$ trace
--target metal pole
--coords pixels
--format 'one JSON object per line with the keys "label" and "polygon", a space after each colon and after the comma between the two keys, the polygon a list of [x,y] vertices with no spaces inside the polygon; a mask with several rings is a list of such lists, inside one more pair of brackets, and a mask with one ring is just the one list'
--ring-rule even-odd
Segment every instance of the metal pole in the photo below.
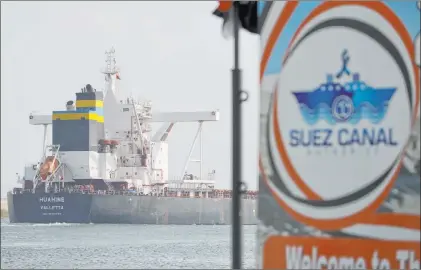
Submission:
{"label": "metal pole", "polygon": [[202,171],[203,167],[203,150],[202,133],[202,129],[201,128],[200,133],[199,137],[200,135],[199,141],[200,139],[200,179],[203,180],[203,175]]}
{"label": "metal pole", "polygon": [[239,68],[239,33],[238,2],[234,1],[232,9],[234,13],[234,67],[232,70],[232,127],[232,141],[233,145],[232,152],[232,187],[233,191],[232,202],[232,269],[242,269],[241,253],[241,239],[242,235],[241,230],[241,217],[240,213],[241,209],[241,186],[242,182],[241,171],[241,121],[242,121],[241,114],[241,71]]}
{"label": "metal pole", "polygon": [[46,153],[47,137],[48,125],[46,124],[42,125],[44,126],[44,130],[43,143],[43,155],[42,159],[44,159],[46,157]]}

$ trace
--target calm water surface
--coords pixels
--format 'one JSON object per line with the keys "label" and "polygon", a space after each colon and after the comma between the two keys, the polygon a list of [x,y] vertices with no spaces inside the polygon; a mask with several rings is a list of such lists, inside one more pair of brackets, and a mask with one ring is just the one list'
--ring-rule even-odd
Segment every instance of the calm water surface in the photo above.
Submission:
{"label": "calm water surface", "polygon": [[[1,269],[34,268],[40,269],[61,268],[96,268],[120,269],[137,268],[196,269],[213,268],[226,269],[230,268],[231,253],[230,226],[198,226],[190,225],[186,226],[136,225],[120,225],[44,224],[9,224],[7,220],[1,220]],[[255,234],[256,226],[244,226],[244,260],[244,268],[255,268]]]}

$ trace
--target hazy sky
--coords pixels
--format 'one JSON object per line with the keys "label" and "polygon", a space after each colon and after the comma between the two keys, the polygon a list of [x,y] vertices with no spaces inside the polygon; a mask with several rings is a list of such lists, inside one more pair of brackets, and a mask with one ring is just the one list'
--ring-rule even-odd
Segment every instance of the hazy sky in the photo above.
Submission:
{"label": "hazy sky", "polygon": [[[23,165],[38,161],[42,153],[42,127],[28,125],[28,115],[32,110],[48,111],[65,109],[65,101],[75,98],[75,93],[88,82],[99,90],[103,87],[103,75],[99,72],[104,64],[104,52],[112,46],[116,49],[117,62],[121,69],[121,81],[116,85],[119,91],[152,100],[156,111],[188,111],[220,109],[222,120],[204,125],[203,142],[204,156],[203,169],[216,169],[218,187],[227,188],[231,186],[231,93],[232,41],[224,40],[221,35],[221,20],[211,15],[217,5],[217,1],[201,2],[8,2],[1,1],[1,196],[16,185],[16,173],[23,174]],[[257,186],[258,96],[259,41],[257,37],[247,33],[242,33],[241,63],[243,70],[243,87],[251,92],[250,98],[244,107],[243,159],[245,180],[253,190]],[[180,174],[196,129],[196,123],[177,124],[169,138],[169,148],[170,176]]]}

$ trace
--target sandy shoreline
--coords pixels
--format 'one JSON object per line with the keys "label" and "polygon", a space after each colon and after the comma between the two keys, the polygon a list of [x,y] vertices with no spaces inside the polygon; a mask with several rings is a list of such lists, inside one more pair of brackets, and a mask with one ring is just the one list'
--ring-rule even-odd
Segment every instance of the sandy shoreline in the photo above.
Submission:
{"label": "sandy shoreline", "polygon": [[7,203],[7,199],[5,198],[3,199],[2,197],[1,202],[1,218],[8,217],[8,210]]}

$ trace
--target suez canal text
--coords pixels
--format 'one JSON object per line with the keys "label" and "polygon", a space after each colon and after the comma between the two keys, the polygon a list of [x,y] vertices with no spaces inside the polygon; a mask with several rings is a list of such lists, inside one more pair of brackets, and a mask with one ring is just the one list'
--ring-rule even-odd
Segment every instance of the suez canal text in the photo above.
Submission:
{"label": "suez canal text", "polygon": [[380,145],[391,146],[395,146],[399,143],[395,140],[392,128],[355,128],[351,129],[347,128],[343,128],[336,130],[325,128],[327,129],[292,129],[289,133],[289,145],[293,147],[320,147],[343,146],[355,146],[359,145],[374,146]]}
{"label": "suez canal text", "polygon": [[[41,207],[40,205],[41,210],[63,210],[64,208],[62,204],[64,203],[64,197],[40,197],[39,200],[40,203],[42,203]],[[48,203],[46,204],[42,204],[44,203]],[[53,203],[54,205],[50,204]]]}

